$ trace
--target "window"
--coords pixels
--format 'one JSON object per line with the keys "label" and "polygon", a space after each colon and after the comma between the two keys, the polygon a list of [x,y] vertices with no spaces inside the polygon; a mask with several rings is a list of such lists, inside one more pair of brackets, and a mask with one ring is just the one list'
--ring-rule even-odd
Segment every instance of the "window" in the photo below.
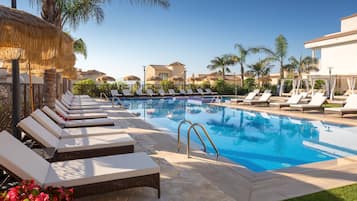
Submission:
{"label": "window", "polygon": [[168,73],[159,73],[159,77],[163,80],[168,80]]}

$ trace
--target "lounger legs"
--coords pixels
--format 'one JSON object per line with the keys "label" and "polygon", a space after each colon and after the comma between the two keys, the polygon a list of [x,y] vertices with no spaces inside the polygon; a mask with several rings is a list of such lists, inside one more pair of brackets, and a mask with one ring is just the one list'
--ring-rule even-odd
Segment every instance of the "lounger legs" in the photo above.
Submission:
{"label": "lounger legs", "polygon": [[154,174],[142,176],[111,181],[98,183],[79,186],[73,186],[74,190],[74,194],[75,198],[77,198],[92,195],[97,195],[101,193],[104,193],[114,191],[127,189],[137,187],[151,187],[157,190],[157,195],[159,199],[160,197],[160,175],[161,174],[158,173]]}

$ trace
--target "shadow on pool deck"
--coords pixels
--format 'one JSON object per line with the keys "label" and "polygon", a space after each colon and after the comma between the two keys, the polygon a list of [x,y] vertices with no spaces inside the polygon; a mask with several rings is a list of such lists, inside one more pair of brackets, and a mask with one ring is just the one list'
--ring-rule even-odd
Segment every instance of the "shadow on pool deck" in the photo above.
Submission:
{"label": "shadow on pool deck", "polygon": [[[239,165],[222,158],[217,161],[198,150],[193,150],[193,158],[187,159],[184,146],[178,154],[176,147],[176,140],[162,131],[155,129],[151,125],[127,112],[122,110],[114,110],[111,108],[110,116],[116,120],[116,125],[120,126],[123,132],[127,132],[138,142],[135,146],[135,151],[144,151],[151,155],[160,166],[161,170],[161,181],[162,197],[160,200],[174,201],[185,200],[189,201],[204,200],[210,200],[214,201],[218,200],[227,201],[233,200],[242,201],[269,201],[282,200],[327,189],[333,188],[350,184],[357,182],[357,157],[352,157],[348,158],[310,164],[276,171],[272,171],[260,173],[254,173]],[[130,201],[157,200],[155,190],[148,188],[136,188],[88,197],[80,200],[126,200]]]}

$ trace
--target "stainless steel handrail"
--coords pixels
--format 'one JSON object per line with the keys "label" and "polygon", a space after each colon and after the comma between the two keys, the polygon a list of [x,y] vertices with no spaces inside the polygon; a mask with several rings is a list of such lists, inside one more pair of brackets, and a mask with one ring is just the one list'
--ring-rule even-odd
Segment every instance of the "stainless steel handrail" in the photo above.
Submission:
{"label": "stainless steel handrail", "polygon": [[216,159],[218,159],[219,155],[219,154],[218,150],[216,146],[209,135],[206,129],[203,125],[198,123],[195,123],[191,125],[188,130],[187,135],[187,157],[190,158],[190,133],[191,129],[195,129],[196,126],[200,127],[202,129],[210,143],[214,149],[216,153]]}
{"label": "stainless steel handrail", "polygon": [[[177,138],[178,142],[177,147],[179,153],[181,147],[180,134],[181,127],[184,123],[188,123],[191,126],[194,124],[190,121],[185,119],[183,120],[179,123],[178,130],[178,140]],[[201,142],[202,143],[204,152],[206,152],[206,146],[202,138],[202,137],[199,133],[196,128],[193,128],[196,134]]]}

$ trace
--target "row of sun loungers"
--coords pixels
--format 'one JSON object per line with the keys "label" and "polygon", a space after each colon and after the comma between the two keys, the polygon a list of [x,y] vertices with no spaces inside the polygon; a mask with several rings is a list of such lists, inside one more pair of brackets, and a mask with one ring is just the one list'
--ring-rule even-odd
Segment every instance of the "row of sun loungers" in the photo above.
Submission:
{"label": "row of sun loungers", "polygon": [[357,94],[353,94],[348,97],[344,106],[342,107],[324,108],[323,105],[326,102],[327,98],[323,93],[317,93],[311,97],[311,100],[307,103],[301,103],[302,99],[306,97],[304,93],[298,94],[294,94],[285,102],[279,102],[270,103],[271,92],[265,92],[256,100],[257,91],[253,91],[248,94],[245,98],[241,99],[231,99],[231,103],[238,103],[254,105],[255,104],[265,104],[276,107],[281,108],[288,107],[293,110],[299,110],[303,112],[311,110],[318,110],[328,112],[337,113],[342,116],[346,114],[357,114]]}
{"label": "row of sun loungers", "polygon": [[112,97],[123,97],[121,96],[128,97],[132,97],[136,95],[139,96],[151,96],[149,97],[156,96],[170,96],[189,95],[217,95],[217,92],[214,92],[210,89],[208,88],[204,90],[202,89],[197,89],[197,92],[195,92],[191,89],[183,90],[185,89],[180,89],[178,93],[173,89],[168,89],[168,91],[166,92],[162,89],[159,90],[158,93],[154,93],[152,89],[148,89],[147,88],[146,93],[143,93],[141,89],[136,90],[135,95],[130,92],[130,90],[126,89],[125,88],[122,92],[122,94],[119,94],[117,90],[111,90],[111,93]]}
{"label": "row of sun loungers", "polygon": [[[23,180],[34,180],[44,187],[53,186],[74,188],[75,198],[79,197],[111,191],[135,187],[151,187],[158,190],[158,197],[160,197],[160,167],[145,153],[134,153],[135,140],[129,135],[118,131],[119,127],[114,126],[113,120],[109,119],[106,114],[95,101],[86,96],[75,96],[68,91],[60,100],[56,101],[56,112],[45,106],[42,110],[38,109],[18,123],[18,127],[24,132],[26,136],[34,141],[42,148],[54,150],[53,156],[45,159],[4,130],[0,135],[0,167],[15,178]],[[90,110],[84,106],[92,106]]]}

